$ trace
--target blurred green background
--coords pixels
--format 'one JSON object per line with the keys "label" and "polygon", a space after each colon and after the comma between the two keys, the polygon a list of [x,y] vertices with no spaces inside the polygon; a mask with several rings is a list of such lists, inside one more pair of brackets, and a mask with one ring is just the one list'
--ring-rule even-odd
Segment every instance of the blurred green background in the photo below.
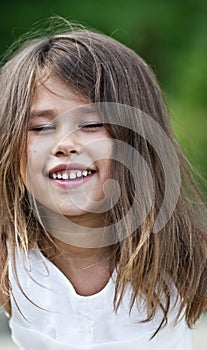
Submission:
{"label": "blurred green background", "polygon": [[71,20],[96,29],[114,37],[138,52],[153,68],[157,76],[168,103],[171,122],[178,139],[181,143],[182,147],[190,160],[207,180],[207,139],[206,135],[207,131],[207,0],[148,0],[144,1],[134,0],[61,0],[57,1],[48,0],[23,1],[19,0],[1,0],[0,43],[0,55],[9,47],[9,45],[23,33],[29,30],[34,22],[55,15],[66,17]]}

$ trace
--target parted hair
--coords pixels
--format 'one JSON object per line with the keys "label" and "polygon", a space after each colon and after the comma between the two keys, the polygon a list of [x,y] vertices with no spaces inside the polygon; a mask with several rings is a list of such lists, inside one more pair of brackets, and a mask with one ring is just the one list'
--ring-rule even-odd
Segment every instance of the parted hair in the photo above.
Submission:
{"label": "parted hair", "polygon": [[[8,250],[8,255],[1,280],[1,289],[7,294],[6,282],[8,269],[8,259],[12,260],[15,271],[15,248],[18,244],[26,254],[36,243],[42,250],[49,245],[53,247],[53,240],[51,236],[34,216],[20,172],[20,162],[22,155],[27,153],[27,130],[32,102],[36,86],[46,76],[54,75],[81,95],[87,97],[91,103],[112,102],[138,109],[148,115],[156,121],[167,135],[173,146],[179,162],[181,182],[179,196],[174,211],[165,226],[156,233],[151,232],[163,200],[166,180],[157,153],[146,139],[137,132],[139,120],[135,118],[129,119],[129,128],[113,124],[108,126],[111,136],[122,141],[136,149],[146,161],[153,175],[155,194],[153,204],[141,225],[133,232],[129,232],[131,227],[130,218],[123,222],[123,231],[127,233],[126,238],[113,245],[111,258],[117,267],[117,277],[113,308],[118,309],[123,297],[126,287],[130,283],[132,288],[131,307],[140,296],[144,297],[148,317],[143,321],[147,322],[153,319],[158,308],[163,311],[163,318],[157,331],[167,323],[172,301],[172,284],[177,289],[177,317],[184,313],[188,325],[192,326],[207,305],[207,229],[205,218],[207,213],[204,199],[197,183],[197,174],[183,153],[174,136],[169,120],[162,93],[151,69],[137,53],[110,37],[81,27],[72,27],[66,20],[63,28],[42,35],[31,33],[27,36],[19,49],[11,52],[7,56],[7,62],[3,64],[0,73],[0,196],[1,200],[0,213],[1,256],[6,256],[5,251]],[[136,159],[131,159],[135,169],[133,175],[122,165],[115,162],[112,168],[112,176],[120,183],[121,195],[118,202],[107,214],[108,222],[116,222],[127,214],[133,202],[135,185],[139,178],[139,170],[136,166]],[[146,207],[146,200],[145,196],[139,198],[143,212],[147,212]],[[143,193],[148,194],[147,182],[142,179]],[[138,207],[134,206],[134,217],[139,216]],[[6,248],[6,241],[10,242]]]}

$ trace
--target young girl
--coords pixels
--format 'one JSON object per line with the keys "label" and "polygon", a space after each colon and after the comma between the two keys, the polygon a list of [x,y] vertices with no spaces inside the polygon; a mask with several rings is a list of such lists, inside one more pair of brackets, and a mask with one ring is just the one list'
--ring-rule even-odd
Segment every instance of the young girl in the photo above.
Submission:
{"label": "young girl", "polygon": [[174,350],[193,349],[190,328],[206,307],[207,295],[207,231],[205,221],[206,209],[198,204],[202,202],[202,196],[196,187],[191,168],[178,145],[171,130],[161,92],[153,74],[144,61],[134,52],[115,40],[104,35],[83,29],[68,30],[69,26],[64,31],[27,41],[7,62],[1,69],[0,84],[0,130],[1,168],[0,172],[1,224],[1,268],[0,302],[9,316],[13,340],[20,348],[29,350],[44,349],[114,349],[153,349]]}

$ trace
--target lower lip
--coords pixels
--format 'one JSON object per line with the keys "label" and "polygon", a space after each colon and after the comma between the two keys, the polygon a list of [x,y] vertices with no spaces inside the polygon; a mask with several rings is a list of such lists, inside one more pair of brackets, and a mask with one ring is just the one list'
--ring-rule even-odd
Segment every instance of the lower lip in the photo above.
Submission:
{"label": "lower lip", "polygon": [[75,180],[63,180],[50,178],[50,181],[55,184],[59,187],[65,189],[69,189],[76,188],[83,185],[91,179],[97,173],[93,173],[93,174],[88,175],[84,177],[73,179]]}

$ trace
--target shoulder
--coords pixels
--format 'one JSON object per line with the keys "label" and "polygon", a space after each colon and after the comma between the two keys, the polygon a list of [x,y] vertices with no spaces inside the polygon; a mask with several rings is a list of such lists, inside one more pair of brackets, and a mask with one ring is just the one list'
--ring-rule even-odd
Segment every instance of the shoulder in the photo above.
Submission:
{"label": "shoulder", "polygon": [[[3,290],[3,286],[4,282],[3,283],[2,278],[4,273],[4,269],[7,262],[7,250],[5,245],[1,243],[0,244],[0,305],[2,305],[4,310],[10,315],[11,311],[10,302],[9,294],[8,296]],[[8,277],[8,273],[5,280],[5,285],[8,290],[9,284]]]}

